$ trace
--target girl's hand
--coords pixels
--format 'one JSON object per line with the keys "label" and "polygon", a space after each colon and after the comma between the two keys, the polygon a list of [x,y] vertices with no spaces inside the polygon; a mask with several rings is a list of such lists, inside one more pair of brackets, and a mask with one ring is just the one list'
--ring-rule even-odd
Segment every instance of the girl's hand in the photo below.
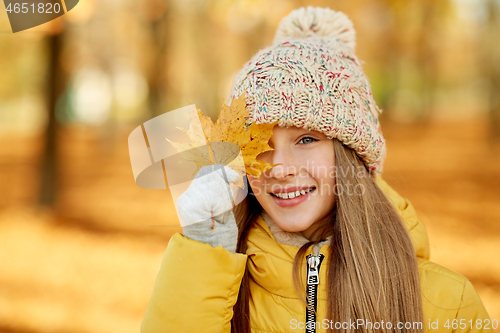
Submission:
{"label": "girl's hand", "polygon": [[236,249],[238,231],[232,210],[233,206],[233,192],[228,183],[237,181],[240,177],[238,173],[226,166],[220,165],[211,165],[202,167],[191,184],[187,191],[180,196],[177,202],[177,208],[179,215],[180,222],[183,227],[184,236],[202,242],[207,243],[215,247],[220,245],[234,253]]}

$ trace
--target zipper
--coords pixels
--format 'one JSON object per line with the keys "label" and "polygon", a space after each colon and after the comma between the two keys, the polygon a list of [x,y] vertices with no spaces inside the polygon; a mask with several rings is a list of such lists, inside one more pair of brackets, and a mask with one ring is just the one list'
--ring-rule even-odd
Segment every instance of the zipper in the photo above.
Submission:
{"label": "zipper", "polygon": [[317,298],[317,294],[319,282],[319,270],[324,257],[321,253],[317,255],[309,255],[306,257],[307,263],[307,286],[306,291],[307,297],[306,318],[305,333],[316,333],[316,324]]}

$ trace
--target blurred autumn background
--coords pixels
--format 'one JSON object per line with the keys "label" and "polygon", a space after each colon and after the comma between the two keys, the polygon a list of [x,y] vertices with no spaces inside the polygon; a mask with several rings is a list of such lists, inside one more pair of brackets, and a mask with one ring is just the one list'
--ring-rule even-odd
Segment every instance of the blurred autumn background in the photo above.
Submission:
{"label": "blurred autumn background", "polygon": [[128,154],[127,138],[132,129],[161,113],[194,103],[215,120],[229,89],[232,76],[259,49],[269,45],[280,19],[295,8],[308,5],[325,6],[346,12],[357,28],[357,56],[362,60],[383,115],[381,120],[388,147],[384,176],[387,182],[412,202],[428,230],[431,244],[431,259],[470,278],[493,319],[500,318],[500,0],[400,0],[350,1],[248,0],[122,0],[106,1],[82,0],[70,13],[39,27],[13,34],[2,4],[0,21],[0,332],[68,332],[138,332],[168,240],[174,232],[181,231],[169,191],[142,189],[135,185]]}

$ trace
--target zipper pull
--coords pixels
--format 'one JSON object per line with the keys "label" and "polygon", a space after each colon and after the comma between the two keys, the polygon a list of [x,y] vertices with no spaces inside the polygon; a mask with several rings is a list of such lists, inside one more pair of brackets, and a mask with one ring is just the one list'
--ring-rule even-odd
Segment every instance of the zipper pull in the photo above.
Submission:
{"label": "zipper pull", "polygon": [[318,267],[320,263],[320,261],[319,256],[310,255],[307,260],[307,284],[310,285],[315,285],[319,284],[319,274]]}

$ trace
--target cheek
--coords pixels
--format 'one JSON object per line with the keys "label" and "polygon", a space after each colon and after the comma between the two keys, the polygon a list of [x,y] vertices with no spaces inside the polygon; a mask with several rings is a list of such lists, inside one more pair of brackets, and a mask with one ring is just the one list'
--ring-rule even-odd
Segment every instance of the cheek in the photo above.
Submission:
{"label": "cheek", "polygon": [[314,179],[319,187],[319,191],[315,193],[321,196],[324,200],[331,201],[331,197],[335,197],[334,191],[335,187],[335,168],[333,152],[333,146],[331,150],[323,150],[321,155],[316,153],[314,156],[307,156],[308,160],[308,176]]}
{"label": "cheek", "polygon": [[307,172],[309,176],[315,179],[319,182],[325,182],[330,183],[334,182],[335,178],[335,166],[333,157],[322,155],[316,154],[313,156],[304,156],[303,160],[301,164],[306,167]]}
{"label": "cheek", "polygon": [[247,175],[250,186],[250,187],[255,196],[260,196],[263,191],[263,186],[262,181],[258,178],[252,176],[248,176]]}
{"label": "cheek", "polygon": [[256,160],[265,161],[263,162],[271,163],[272,161],[272,153],[271,151],[268,151],[261,153],[257,155]]}

